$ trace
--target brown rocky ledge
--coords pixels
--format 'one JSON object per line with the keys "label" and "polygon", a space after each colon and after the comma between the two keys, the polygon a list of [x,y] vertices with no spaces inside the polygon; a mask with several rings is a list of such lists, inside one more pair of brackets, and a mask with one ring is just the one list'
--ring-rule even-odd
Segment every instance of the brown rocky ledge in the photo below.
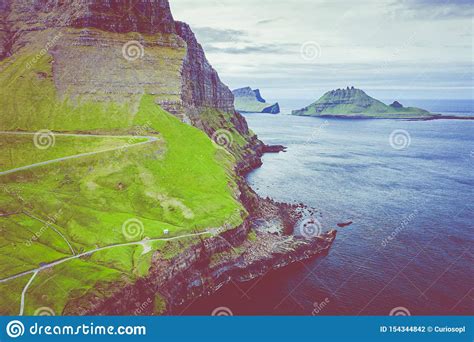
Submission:
{"label": "brown rocky ledge", "polygon": [[[0,59],[22,52],[25,47],[43,49],[46,44],[54,40],[55,44],[48,52],[53,60],[52,78],[59,95],[74,100],[79,98],[102,103],[129,103],[130,108],[136,108],[143,93],[154,96],[156,103],[182,120],[202,130],[211,138],[221,129],[239,137],[243,144],[232,143],[228,148],[238,161],[234,172],[228,174],[238,179],[240,200],[248,213],[243,224],[233,229],[231,223],[215,230],[215,236],[201,240],[195,237],[172,240],[153,255],[151,267],[147,276],[134,280],[132,275],[124,275],[120,281],[97,284],[84,295],[82,291],[72,291],[62,314],[69,315],[175,314],[175,308],[199,296],[211,294],[231,280],[245,281],[258,277],[270,269],[280,268],[292,263],[327,253],[336,235],[335,230],[311,240],[293,236],[294,225],[302,219],[301,205],[288,205],[261,198],[246,184],[245,175],[262,165],[262,154],[285,151],[283,146],[267,146],[249,129],[245,118],[234,110],[234,97],[207,60],[204,51],[188,25],[174,20],[167,0],[133,1],[77,0],[0,0]],[[143,58],[132,67],[123,54],[123,48],[131,39],[139,41],[145,52]]]}
{"label": "brown rocky ledge", "polygon": [[264,153],[275,153],[286,152],[287,147],[286,147],[282,145],[265,145],[264,148]]}
{"label": "brown rocky ledge", "polygon": [[[165,252],[156,252],[152,261],[152,266],[148,275],[134,283],[130,283],[124,286],[99,288],[98,292],[70,301],[64,311],[65,315],[122,315],[134,313],[138,315],[172,315],[181,314],[177,309],[199,297],[212,294],[231,281],[244,282],[260,277],[272,269],[278,269],[291,264],[327,254],[337,234],[337,230],[332,230],[312,239],[308,239],[293,235],[294,226],[302,219],[302,212],[308,210],[303,204],[293,205],[276,202],[268,198],[261,198],[249,187],[242,177],[239,183],[241,193],[241,200],[249,211],[249,217],[237,228],[222,232],[216,229],[213,237],[199,242],[187,248],[175,258],[168,259]],[[181,243],[177,240],[175,248],[179,248]],[[158,299],[162,304],[156,303]],[[161,311],[156,310],[161,306]]]}
{"label": "brown rocky ledge", "polygon": [[337,231],[333,230],[314,239],[308,239],[257,232],[253,241],[248,241],[247,237],[252,225],[247,222],[234,230],[207,240],[184,251],[179,257],[169,260],[157,253],[154,258],[152,269],[147,277],[125,287],[118,289],[107,299],[96,297],[69,302],[64,314],[96,315],[122,315],[134,313],[141,303],[154,302],[158,293],[165,300],[167,308],[160,312],[154,310],[155,305],[150,305],[138,313],[142,315],[167,314],[179,314],[175,309],[203,295],[210,295],[232,280],[239,282],[249,281],[265,274],[271,269],[278,269],[293,263],[326,254],[329,250],[336,236]]}

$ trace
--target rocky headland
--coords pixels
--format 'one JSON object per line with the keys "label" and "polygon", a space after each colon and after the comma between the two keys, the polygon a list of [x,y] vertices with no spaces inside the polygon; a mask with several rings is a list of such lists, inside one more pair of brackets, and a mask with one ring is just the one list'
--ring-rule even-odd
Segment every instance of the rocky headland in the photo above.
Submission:
{"label": "rocky headland", "polygon": [[[174,20],[167,0],[153,0],[130,5],[129,1],[82,0],[76,1],[32,0],[5,0],[0,2],[0,54],[2,73],[9,84],[0,84],[3,89],[12,84],[17,84],[16,71],[35,69],[31,58],[48,56],[51,72],[36,72],[36,79],[52,85],[56,95],[47,99],[55,105],[90,103],[95,105],[125,106],[131,118],[142,112],[143,97],[152,97],[154,106],[162,108],[185,123],[201,130],[211,139],[216,140],[216,135],[226,132],[229,143],[223,146],[232,157],[221,161],[223,167],[227,168],[229,184],[236,183],[238,187],[232,190],[246,212],[237,213],[244,218],[243,223],[234,226],[232,218],[219,227],[212,228],[212,237],[193,237],[172,241],[153,253],[149,270],[140,276],[124,273],[122,279],[98,281],[91,289],[74,289],[57,314],[72,315],[133,314],[174,314],[174,308],[199,296],[211,294],[229,281],[245,281],[258,277],[269,269],[281,267],[327,253],[337,234],[333,230],[311,238],[294,235],[295,225],[306,217],[303,206],[284,204],[261,198],[248,186],[244,176],[262,164],[262,154],[284,151],[284,146],[267,146],[249,130],[246,119],[234,109],[234,96],[206,59],[204,51],[187,24]],[[26,96],[46,96],[29,89],[15,89],[16,100],[5,112],[19,114],[2,116],[2,130],[32,130],[28,120],[20,119]],[[96,124],[94,114],[82,114],[76,118],[80,124],[74,126],[56,119],[54,129],[68,132],[89,131],[113,134],[115,130]],[[279,104],[267,106],[257,91],[252,91],[253,97],[269,113],[279,113]],[[136,55],[127,56],[126,47],[132,41],[138,51],[138,62],[130,62]],[[187,178],[185,169],[182,175],[176,174],[174,179]],[[41,121],[38,127],[44,128],[49,121]],[[23,59],[31,64],[17,66]],[[110,112],[110,119],[116,119],[116,112]],[[234,160],[230,167],[226,160]],[[182,144],[193,144],[191,140]]]}

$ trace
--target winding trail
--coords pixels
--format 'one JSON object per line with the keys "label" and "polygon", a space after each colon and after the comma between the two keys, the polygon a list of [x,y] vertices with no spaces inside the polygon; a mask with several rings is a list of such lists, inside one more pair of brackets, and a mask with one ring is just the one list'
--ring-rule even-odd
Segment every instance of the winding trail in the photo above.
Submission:
{"label": "winding trail", "polygon": [[[114,138],[137,139],[147,139],[146,141],[130,144],[120,145],[122,146],[102,150],[89,152],[68,156],[24,166],[5,171],[0,171],[0,176],[2,176],[30,169],[63,161],[80,158],[88,156],[100,154],[102,153],[116,151],[139,146],[157,141],[158,141],[158,137],[144,136],[128,136],[106,135],[78,134],[68,134],[52,133],[53,136],[75,137],[90,138]],[[0,134],[15,135],[34,135],[38,133],[22,132],[14,132],[0,131]]]}
{"label": "winding trail", "polygon": [[62,237],[69,247],[73,255],[77,254],[76,253],[72,246],[65,236],[58,230],[53,226],[53,224],[43,220],[26,211],[23,211],[24,214],[29,217],[38,221],[42,223],[46,226],[50,228],[60,236]]}
{"label": "winding trail", "polygon": [[112,245],[104,247],[99,248],[70,257],[62,259],[57,260],[48,264],[42,266],[36,269],[23,272],[0,280],[0,283],[4,283],[9,281],[29,274],[33,274],[28,282],[23,289],[21,296],[20,305],[20,309],[19,316],[22,316],[24,312],[26,292],[37,275],[43,270],[48,269],[61,264],[84,256],[88,256],[100,251],[121,247],[142,245],[145,251],[149,243],[159,241],[170,241],[188,237],[198,236],[203,235],[210,234],[210,232],[206,231],[205,232],[190,234],[183,235],[176,237],[160,239],[149,239],[141,241],[121,244]]}
{"label": "winding trail", "polygon": [[[5,283],[11,280],[19,278],[26,275],[33,274],[23,289],[21,296],[20,307],[20,316],[24,314],[25,299],[26,293],[31,284],[39,272],[76,259],[94,254],[101,251],[130,246],[137,246],[141,245],[145,250],[149,249],[149,244],[153,242],[164,241],[170,241],[190,237],[212,234],[209,230],[200,233],[186,234],[177,237],[148,239],[141,241],[117,244],[107,246],[94,249],[80,254],[76,254],[72,246],[63,234],[46,222],[38,218],[27,212],[24,212],[26,215],[43,223],[50,227],[65,240],[74,256],[72,256],[56,260],[31,270],[26,271],[1,279],[0,283]],[[136,147],[158,141],[158,137],[144,136],[127,136],[105,135],[69,134],[51,133],[55,136],[80,137],[91,138],[91,137],[100,138],[115,138],[138,139],[148,139],[145,141],[131,144],[127,143],[119,147],[84,153],[68,156],[24,166],[5,171],[0,172],[0,176],[2,176],[30,169],[67,160],[75,159],[107,152],[122,150],[128,148]],[[12,132],[0,131],[0,134],[19,135],[34,135],[37,133],[23,132]]]}
{"label": "winding trail", "polygon": [[39,271],[35,271],[32,276],[28,282],[25,286],[22,292],[21,296],[20,309],[19,316],[22,316],[24,312],[25,298],[26,293],[29,287],[38,273],[39,273]]}
{"label": "winding trail", "polygon": [[144,246],[149,243],[153,242],[164,241],[171,241],[183,238],[199,236],[209,234],[213,234],[209,231],[205,231],[203,232],[190,234],[186,234],[175,237],[167,238],[163,238],[149,239],[141,241],[111,245],[94,249],[83,253],[57,260],[34,269],[26,271],[10,276],[6,278],[0,279],[0,283],[4,283],[17,278],[30,274],[42,271],[53,267],[85,256],[89,256],[93,254],[98,252],[115,248],[130,246],[136,246],[140,245]]}

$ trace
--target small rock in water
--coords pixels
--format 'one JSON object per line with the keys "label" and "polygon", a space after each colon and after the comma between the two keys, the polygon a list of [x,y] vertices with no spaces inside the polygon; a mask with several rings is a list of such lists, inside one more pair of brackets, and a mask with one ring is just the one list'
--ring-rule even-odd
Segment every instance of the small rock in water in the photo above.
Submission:
{"label": "small rock in water", "polygon": [[338,223],[337,226],[341,228],[344,228],[349,226],[353,224],[353,221],[348,221],[350,222],[342,223]]}

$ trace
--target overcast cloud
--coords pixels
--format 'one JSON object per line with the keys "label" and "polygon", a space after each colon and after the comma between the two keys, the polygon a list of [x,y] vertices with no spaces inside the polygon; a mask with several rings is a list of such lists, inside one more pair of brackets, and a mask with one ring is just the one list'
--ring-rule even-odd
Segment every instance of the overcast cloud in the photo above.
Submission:
{"label": "overcast cloud", "polygon": [[369,91],[372,95],[385,98],[471,98],[473,94],[473,6],[470,0],[410,0],[394,1],[390,0],[358,1],[314,0],[170,0],[174,17],[190,24],[205,49],[208,58],[226,84],[233,88],[248,86],[261,88],[267,98],[304,98],[313,99],[330,89],[352,85]]}

